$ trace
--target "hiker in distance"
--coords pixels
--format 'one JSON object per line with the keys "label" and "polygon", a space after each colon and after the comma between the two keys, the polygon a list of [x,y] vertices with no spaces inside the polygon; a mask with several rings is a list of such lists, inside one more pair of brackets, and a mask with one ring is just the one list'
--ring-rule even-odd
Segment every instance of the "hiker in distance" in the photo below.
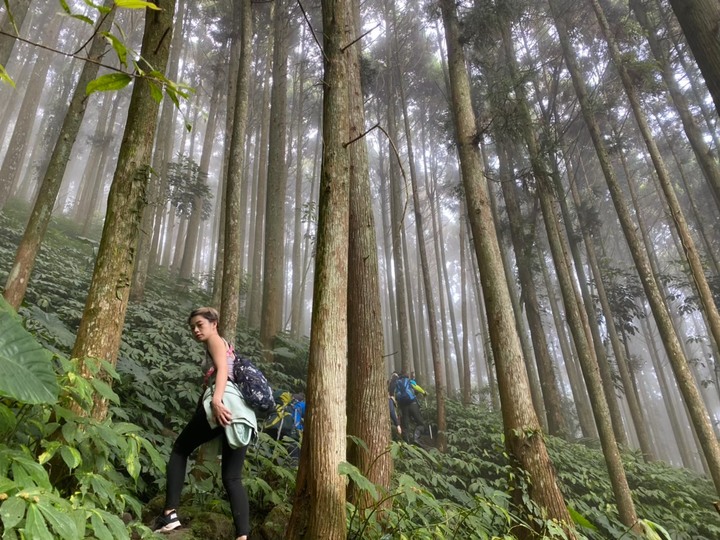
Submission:
{"label": "hiker in distance", "polygon": [[[389,391],[393,392],[400,411],[400,416],[402,435],[406,442],[410,443],[412,442],[419,443],[419,439],[425,429],[424,421],[420,409],[417,399],[416,391],[410,378],[405,374],[400,374],[393,372],[389,385]],[[410,420],[416,425],[412,438],[410,436]],[[416,383],[415,387],[419,388]]]}
{"label": "hiker in distance", "polygon": [[222,482],[228,494],[237,540],[247,540],[250,530],[248,497],[242,482],[242,472],[249,440],[257,430],[255,414],[245,403],[232,380],[235,357],[233,347],[218,334],[218,312],[209,306],[193,310],[188,319],[189,325],[195,339],[205,345],[206,352],[203,367],[204,376],[203,395],[192,418],[175,441],[167,466],[166,495],[164,510],[156,521],[155,532],[168,532],[181,526],[177,511],[185,478],[188,457],[199,446],[218,437],[222,437]]}

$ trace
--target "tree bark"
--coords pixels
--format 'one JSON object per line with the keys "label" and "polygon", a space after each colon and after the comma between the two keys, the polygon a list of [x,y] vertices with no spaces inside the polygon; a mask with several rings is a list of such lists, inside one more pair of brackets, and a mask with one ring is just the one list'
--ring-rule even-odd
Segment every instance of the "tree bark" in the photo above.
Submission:
{"label": "tree bark", "polygon": [[[365,120],[360,75],[361,42],[356,42],[348,51],[348,83],[350,114],[348,141],[356,141],[350,144],[349,230],[348,305],[348,346],[347,405],[348,435],[356,437],[365,442],[365,448],[351,441],[348,445],[348,461],[355,466],[374,484],[385,490],[389,488],[393,465],[392,458],[387,449],[390,442],[390,420],[383,354],[384,350],[379,282],[377,246],[365,132]],[[352,0],[348,5],[348,31],[345,37],[345,43],[352,43],[362,32],[359,0]],[[373,506],[373,499],[357,490],[354,484],[350,484],[348,498],[362,511]]]}
{"label": "tree bark", "polygon": [[[89,378],[95,376],[86,361],[89,357],[102,359],[116,365],[130,289],[130,281],[150,170],[150,160],[158,110],[158,104],[151,95],[149,83],[145,78],[136,78],[134,85],[129,112],[116,169],[108,200],[107,214],[88,296],[71,356],[82,360],[81,375]],[[141,50],[141,57],[158,72],[165,72],[172,35],[172,21],[175,4],[174,0],[155,0],[158,10],[146,9],[145,27]],[[100,420],[107,415],[107,402],[98,396],[92,412],[93,418]]]}
{"label": "tree bark", "polygon": [[720,117],[720,40],[718,40],[718,25],[720,25],[720,4],[715,0],[670,0],[670,3],[683,31],[715,104],[716,111]]}
{"label": "tree bark", "polygon": [[239,66],[237,77],[233,125],[226,183],[225,204],[225,214],[224,257],[219,332],[227,339],[234,339],[238,320],[240,284],[242,268],[235,264],[243,247],[243,240],[240,236],[240,221],[243,210],[241,200],[244,148],[248,114],[250,65],[252,51],[253,17],[251,0],[243,0],[242,4]]}
{"label": "tree bark", "polygon": [[323,147],[313,307],[308,370],[307,399],[308,410],[296,484],[295,500],[285,537],[291,539],[305,538],[342,539],[346,538],[345,480],[338,472],[339,465],[346,457],[346,429],[347,321],[350,153],[348,142],[350,108],[349,104],[347,36],[348,12],[347,0],[322,0],[324,73],[323,122]]}
{"label": "tree bark", "polygon": [[540,432],[540,426],[532,405],[527,376],[512,313],[508,288],[501,262],[499,245],[490,207],[486,182],[482,174],[482,163],[475,140],[477,136],[475,119],[470,96],[470,84],[460,40],[459,23],[454,2],[450,0],[441,0],[440,5],[445,28],[453,115],[468,211],[472,228],[477,260],[480,271],[500,392],[506,446],[509,453],[532,479],[530,498],[547,512],[547,516],[560,521],[570,539],[575,537],[574,527],[556,480],[553,468]]}
{"label": "tree bark", "polygon": [[269,217],[265,223],[262,287],[262,304],[260,318],[260,339],[267,359],[271,361],[274,338],[283,328],[284,281],[285,217],[287,178],[288,174],[285,159],[286,147],[288,54],[290,37],[290,20],[287,0],[276,0],[273,21],[274,44],[273,55],[270,126],[267,175],[266,182],[265,215]]}
{"label": "tree bark", "polygon": [[562,411],[562,405],[557,381],[540,315],[540,307],[531,271],[532,265],[530,254],[531,247],[525,243],[526,234],[523,228],[520,206],[517,199],[515,183],[510,173],[510,165],[504,144],[500,145],[498,151],[502,181],[501,184],[509,220],[511,240],[513,244],[526,315],[533,343],[534,356],[537,366],[547,422],[548,432],[552,435],[563,437],[567,436],[567,430]]}

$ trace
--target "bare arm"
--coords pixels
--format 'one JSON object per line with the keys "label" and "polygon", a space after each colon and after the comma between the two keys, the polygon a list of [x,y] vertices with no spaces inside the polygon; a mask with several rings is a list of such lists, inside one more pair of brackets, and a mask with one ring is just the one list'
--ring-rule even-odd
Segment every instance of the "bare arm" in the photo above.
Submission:
{"label": "bare arm", "polygon": [[228,367],[226,358],[227,350],[225,341],[218,335],[213,337],[207,342],[208,352],[212,359],[215,369],[215,381],[214,390],[211,403],[213,413],[220,425],[225,426],[231,422],[232,418],[232,413],[222,402],[223,395],[228,382]]}

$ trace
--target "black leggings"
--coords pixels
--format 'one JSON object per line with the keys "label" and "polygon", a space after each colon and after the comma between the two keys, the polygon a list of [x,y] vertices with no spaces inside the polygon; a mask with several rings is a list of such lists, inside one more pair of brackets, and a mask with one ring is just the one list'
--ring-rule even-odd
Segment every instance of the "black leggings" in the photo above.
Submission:
{"label": "black leggings", "polygon": [[178,509],[185,478],[188,457],[199,446],[222,435],[222,480],[229,497],[232,514],[237,536],[249,535],[250,530],[249,517],[249,506],[247,494],[242,482],[242,472],[247,446],[235,449],[231,448],[224,434],[224,427],[211,428],[206,417],[205,409],[202,405],[197,408],[193,417],[175,441],[167,467],[166,494],[165,510]]}
{"label": "black leggings", "polygon": [[[401,425],[403,433],[403,438],[408,442],[417,442],[424,429],[424,422],[418,402],[415,400],[409,403],[401,403],[399,404],[401,415]],[[412,439],[409,432],[410,422],[412,420],[416,425]]]}

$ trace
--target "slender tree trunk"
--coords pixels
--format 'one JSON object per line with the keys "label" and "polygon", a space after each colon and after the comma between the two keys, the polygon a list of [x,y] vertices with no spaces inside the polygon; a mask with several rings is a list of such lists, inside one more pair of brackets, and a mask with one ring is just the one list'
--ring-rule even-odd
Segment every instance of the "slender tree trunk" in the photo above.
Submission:
{"label": "slender tree trunk", "polygon": [[510,163],[503,143],[498,150],[502,181],[501,183],[510,225],[510,234],[516,256],[517,266],[528,324],[533,342],[534,356],[537,366],[549,434],[563,437],[567,435],[567,430],[562,412],[562,405],[557,381],[540,315],[540,307],[531,271],[532,263],[530,251],[531,247],[525,243],[526,234],[523,228],[521,211],[516,192],[516,187],[512,177]]}
{"label": "slender tree trunk", "polygon": [[[351,117],[348,141],[354,141],[349,146],[350,154],[348,304],[348,347],[347,406],[348,434],[364,441],[366,447],[350,442],[348,448],[348,461],[354,465],[374,484],[388,490],[392,471],[392,457],[386,449],[390,441],[388,400],[383,355],[384,349],[380,300],[377,247],[365,133],[365,120],[360,79],[360,41],[348,49],[348,85]],[[344,42],[351,43],[362,33],[359,0],[348,2],[348,19],[351,23]],[[372,507],[374,501],[350,484],[349,499],[362,510]]]}
{"label": "slender tree trunk", "polygon": [[[646,424],[638,398],[634,390],[627,363],[627,359],[616,328],[612,310],[610,306],[595,250],[593,239],[585,224],[581,218],[580,225],[587,254],[588,264],[591,270],[599,299],[605,318],[607,331],[609,335],[613,351],[620,375],[640,447],[646,461],[654,461],[655,457]],[[581,200],[575,181],[570,181],[570,189],[577,212],[580,216]]]}
{"label": "slender tree trunk", "polygon": [[[443,369],[443,362],[441,358],[437,333],[438,325],[436,318],[436,311],[424,233],[424,223],[419,194],[419,189],[415,167],[410,125],[406,107],[405,93],[402,81],[399,77],[398,86],[400,101],[403,106],[403,114],[413,199],[413,206],[416,228],[417,246],[421,261],[421,271],[423,283],[425,290],[425,303],[428,320],[427,330],[429,334],[433,367],[435,383],[437,415],[437,447],[443,453],[446,448],[446,434],[447,426],[445,412],[445,399],[446,387]],[[451,360],[446,358],[447,363]],[[393,20],[395,15],[393,9]]]}
{"label": "slender tree trunk", "polygon": [[303,199],[303,182],[304,163],[303,156],[305,148],[303,136],[304,116],[303,112],[305,100],[305,69],[308,60],[305,55],[305,24],[301,28],[300,44],[301,50],[299,57],[296,85],[297,89],[296,108],[296,142],[295,201],[293,229],[292,274],[290,331],[297,340],[301,334],[300,317],[302,306],[300,294],[302,275],[302,224],[304,208]]}
{"label": "slender tree trunk", "polygon": [[351,163],[348,143],[350,108],[349,100],[347,34],[349,8],[347,0],[322,0],[323,27],[324,83],[323,151],[313,308],[308,371],[308,409],[296,485],[295,501],[285,537],[291,539],[305,538],[342,539],[346,538],[345,480],[339,473],[339,466],[346,458],[346,415],[348,254],[349,228],[349,186]]}
{"label": "slender tree trunk", "polygon": [[[71,356],[82,360],[82,376],[92,377],[92,369],[84,362],[89,358],[103,359],[115,366],[130,291],[129,282],[133,266],[133,256],[138,240],[139,228],[149,176],[152,146],[159,105],[151,95],[149,81],[138,77],[134,83],[129,113],[117,166],[108,200],[108,208],[90,289]],[[172,34],[172,21],[175,4],[174,0],[155,0],[158,10],[146,9],[145,26],[141,51],[142,58],[155,70],[163,73],[166,66]],[[104,419],[107,413],[107,402],[98,395],[91,415],[97,419]]]}
{"label": "slender tree trunk", "polygon": [[533,485],[543,489],[530,489],[530,498],[547,512],[547,517],[560,520],[569,538],[575,538],[574,527],[556,480],[554,471],[540,432],[540,426],[534,411],[520,345],[512,314],[508,286],[502,266],[498,241],[488,198],[488,190],[482,172],[482,162],[476,143],[476,125],[470,97],[470,86],[465,64],[464,52],[460,44],[459,23],[454,2],[450,0],[441,0],[440,5],[445,28],[453,114],[466,198],[472,228],[476,254],[482,282],[501,399],[506,447],[519,466],[531,476]]}
{"label": "slender tree trunk", "polygon": [[241,214],[244,210],[241,205],[242,175],[244,168],[244,147],[248,116],[250,63],[252,52],[253,17],[251,0],[243,0],[241,16],[239,67],[237,73],[237,78],[233,125],[227,174],[225,200],[225,231],[224,256],[220,318],[220,334],[232,341],[235,336],[238,318],[240,285],[242,268],[235,264],[243,247],[243,240],[240,236],[239,225]]}
{"label": "slender tree trunk", "polygon": [[[183,257],[180,267],[180,279],[189,280],[192,276],[193,265],[196,253],[199,249],[198,245],[203,218],[203,211],[204,199],[197,195],[194,199],[190,220],[188,224],[188,231],[183,252]],[[218,112],[219,97],[222,83],[222,78],[218,76],[215,81],[208,114],[208,119],[205,131],[198,173],[199,182],[205,183],[208,176],[211,157],[214,143]]]}
{"label": "slender tree trunk", "polygon": [[[255,203],[255,212],[252,224],[254,228],[252,237],[249,244],[250,248],[249,266],[250,280],[249,301],[247,307],[247,317],[249,326],[253,328],[259,328],[261,323],[262,297],[262,274],[264,251],[264,245],[263,240],[266,221],[265,213],[267,192],[267,172],[269,145],[271,106],[267,106],[270,102],[270,81],[271,69],[270,64],[273,56],[275,35],[272,31],[268,38],[268,47],[266,59],[265,74],[262,96],[260,126],[260,136],[258,172],[256,179]],[[271,2],[271,13],[275,8],[275,4]]]}
{"label": "slender tree trunk", "polygon": [[[468,318],[469,314],[469,307],[470,295],[468,294],[466,253],[467,249],[466,228],[465,224],[461,222],[459,228],[460,239],[459,240],[460,247],[461,301],[461,320],[463,347],[462,351],[463,363],[462,403],[467,406],[472,403],[472,387],[470,361],[470,338],[471,332]],[[480,388],[480,375],[479,370],[476,374],[478,382],[478,392]],[[478,352],[475,352],[475,358],[479,357]]]}
{"label": "slender tree trunk", "polygon": [[[398,352],[400,356],[400,370],[409,374],[413,363],[408,323],[409,309],[407,299],[406,275],[405,270],[406,262],[403,257],[402,244],[402,228],[404,224],[404,206],[402,202],[402,189],[403,183],[400,178],[399,169],[393,149],[389,146],[389,188],[391,192],[391,218],[390,222],[392,243],[392,258],[394,274],[394,280],[395,300],[397,312],[398,334],[400,348]],[[397,140],[397,133],[395,123],[393,107],[388,107],[388,132],[392,141]]]}
{"label": "slender tree trunk", "polygon": [[[477,302],[477,312],[480,322],[483,348],[491,411],[500,412],[500,397],[497,385],[497,379],[492,375],[496,371],[495,360],[493,354],[493,347],[491,341],[488,317],[484,306],[486,305],[484,295],[480,285],[481,279],[477,257],[470,256],[472,271],[471,275],[476,278],[471,280],[473,285]],[[469,217],[466,221],[466,229],[469,239],[469,250],[474,251],[475,243],[471,223]],[[467,207],[467,203],[465,203],[465,215],[470,216]],[[481,381],[478,375],[478,384],[481,385]]]}
{"label": "slender tree trunk", "polygon": [[288,54],[290,37],[290,25],[286,0],[276,0],[273,21],[273,29],[274,37],[269,146],[269,156],[266,182],[267,186],[265,215],[269,217],[265,224],[262,290],[262,304],[260,320],[260,340],[265,350],[265,357],[271,361],[274,338],[283,329],[284,271],[285,225],[286,190],[287,186],[287,169],[285,159],[286,147]]}
{"label": "slender tree trunk", "polygon": [[678,416],[675,409],[672,405],[671,394],[671,389],[661,365],[661,359],[655,341],[654,334],[652,330],[646,312],[646,316],[640,320],[645,336],[645,340],[648,345],[649,354],[656,376],[668,416],[673,434],[673,439],[677,445],[683,467],[690,469],[694,467],[695,461],[690,450],[682,425],[681,420]]}
{"label": "slender tree trunk", "polygon": [[566,329],[566,320],[562,315],[557,301],[555,288],[549,274],[544,253],[540,253],[539,261],[552,314],[557,336],[571,389],[572,399],[576,409],[579,426],[582,436],[589,439],[596,439],[598,436],[586,388],[576,362],[576,355],[568,337]]}

